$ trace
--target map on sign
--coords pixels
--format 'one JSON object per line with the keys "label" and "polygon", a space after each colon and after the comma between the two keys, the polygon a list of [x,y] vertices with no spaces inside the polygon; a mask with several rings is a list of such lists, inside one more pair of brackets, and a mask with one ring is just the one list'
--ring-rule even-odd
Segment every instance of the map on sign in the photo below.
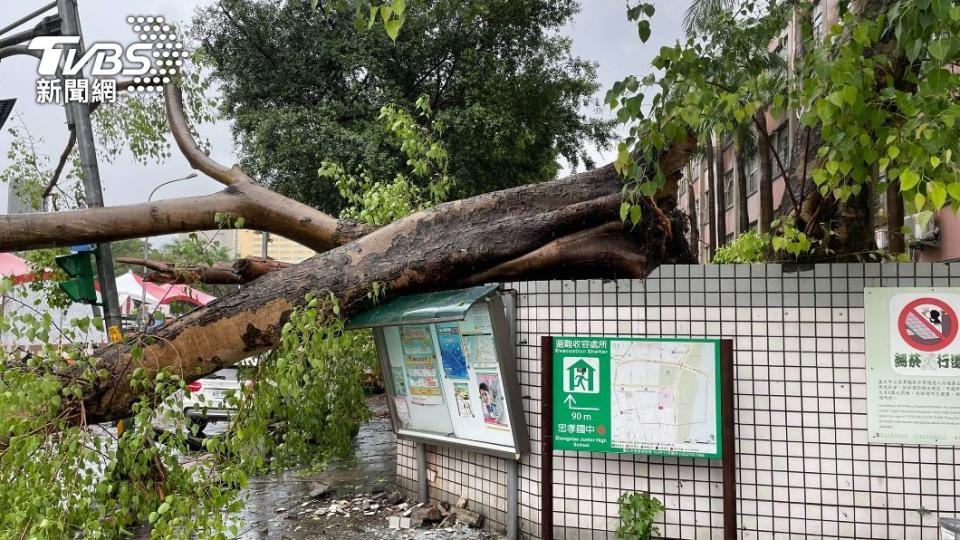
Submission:
{"label": "map on sign", "polygon": [[625,450],[662,448],[688,452],[710,454],[716,450],[717,412],[716,403],[716,360],[714,354],[703,354],[705,348],[713,352],[712,344],[692,342],[615,341],[611,345],[612,402],[611,409],[611,446]]}
{"label": "map on sign", "polygon": [[707,340],[558,337],[554,339],[554,444],[556,449],[601,452],[623,452],[662,455],[719,458],[720,454],[719,391],[719,340]]}

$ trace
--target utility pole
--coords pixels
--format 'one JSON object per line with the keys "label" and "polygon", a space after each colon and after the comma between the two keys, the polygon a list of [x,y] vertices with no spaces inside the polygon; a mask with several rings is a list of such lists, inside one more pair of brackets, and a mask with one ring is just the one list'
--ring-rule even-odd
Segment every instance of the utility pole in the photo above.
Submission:
{"label": "utility pole", "polygon": [[[87,207],[103,207],[102,191],[90,113],[89,104],[76,101],[67,101],[65,105],[67,120],[71,130],[75,131],[83,178]],[[111,247],[109,243],[97,244],[96,255],[100,288],[109,340],[114,342],[122,340],[122,329]],[[62,23],[62,36],[81,36],[81,32],[76,0],[57,0],[57,7]],[[83,54],[82,38],[79,44],[66,46],[65,48],[77,48],[78,57]]]}

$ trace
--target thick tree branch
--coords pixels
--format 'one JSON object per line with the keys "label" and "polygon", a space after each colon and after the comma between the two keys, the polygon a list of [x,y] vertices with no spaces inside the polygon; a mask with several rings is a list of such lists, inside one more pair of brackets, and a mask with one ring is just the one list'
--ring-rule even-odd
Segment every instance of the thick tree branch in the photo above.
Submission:
{"label": "thick tree branch", "polygon": [[623,222],[615,221],[562,237],[519,257],[497,265],[465,280],[464,285],[474,285],[495,281],[513,279],[519,276],[529,276],[539,272],[550,271],[553,275],[562,274],[568,265],[580,266],[585,260],[594,260],[596,264],[606,265],[612,270],[619,270],[627,277],[641,277],[649,273],[645,258],[637,249],[637,245],[625,234]]}
{"label": "thick tree branch", "polygon": [[[275,233],[300,243],[317,251],[323,251],[354,240],[369,231],[369,227],[346,220],[335,221],[331,229],[327,222],[322,228],[313,226],[314,211],[298,214],[299,206],[259,186],[251,184],[242,186],[232,186],[223,191],[206,196],[174,199],[130,205],[47,213],[0,215],[0,252],[55,247],[120,240],[220,228],[216,214],[229,214],[235,217],[243,217],[247,228]],[[280,201],[264,200],[269,196],[280,197]]]}
{"label": "thick tree branch", "polygon": [[[306,237],[314,239],[313,244],[304,244],[320,252],[353,239],[356,233],[369,232],[371,228],[351,222],[342,222],[309,206],[282,196],[259,185],[236,165],[228,168],[209,157],[197,144],[190,131],[183,107],[181,89],[173,84],[167,84],[164,88],[164,96],[167,115],[173,137],[191,167],[228,186],[237,188],[246,193],[262,212],[271,214],[274,218],[283,222],[272,226],[284,228],[289,233],[278,233],[289,238],[300,241],[297,237]],[[276,232],[270,229],[260,229]]]}
{"label": "thick tree branch", "polygon": [[76,143],[76,132],[71,128],[67,144],[59,159],[58,164],[40,199],[44,200],[49,197],[55,187],[56,187],[63,170],[70,155]]}
{"label": "thick tree branch", "polygon": [[212,285],[223,285],[246,284],[268,273],[281,270],[292,265],[269,258],[255,257],[246,258],[227,263],[217,263],[211,266],[179,266],[166,262],[135,258],[119,257],[116,262],[147,267],[151,272],[145,276],[145,280],[152,283],[175,284],[189,284],[202,283]]}

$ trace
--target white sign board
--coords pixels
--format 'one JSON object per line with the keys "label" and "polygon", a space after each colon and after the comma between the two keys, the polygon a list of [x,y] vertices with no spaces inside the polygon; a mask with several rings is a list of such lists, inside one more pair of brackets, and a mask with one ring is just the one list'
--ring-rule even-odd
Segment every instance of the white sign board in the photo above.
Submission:
{"label": "white sign board", "polygon": [[960,288],[866,288],[864,301],[867,375],[868,421],[869,441],[876,443],[955,445],[960,443],[960,342],[957,338],[960,327]]}

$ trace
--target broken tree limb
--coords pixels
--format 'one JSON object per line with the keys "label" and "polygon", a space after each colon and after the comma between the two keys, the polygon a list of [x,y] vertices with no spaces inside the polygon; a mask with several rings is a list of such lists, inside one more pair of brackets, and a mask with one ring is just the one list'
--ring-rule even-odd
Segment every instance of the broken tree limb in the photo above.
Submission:
{"label": "broken tree limb", "polygon": [[253,257],[245,258],[225,263],[217,263],[211,266],[178,266],[167,262],[136,258],[119,257],[116,262],[142,266],[152,271],[143,278],[148,282],[166,284],[190,284],[201,283],[211,285],[225,285],[246,284],[268,273],[284,269],[292,265],[271,258]]}
{"label": "broken tree limb", "polygon": [[280,196],[254,184],[231,186],[220,192],[206,196],[172,199],[138,204],[57,212],[0,215],[0,252],[57,247],[128,239],[177,233],[216,229],[220,227],[216,214],[229,214],[235,218],[242,217],[245,221],[244,228],[265,231],[283,236],[318,251],[323,251],[358,238],[370,230],[369,226],[346,220],[338,220],[331,229],[328,222],[319,227],[313,227],[313,213],[299,214],[294,206],[279,203],[263,204],[264,191],[276,197]]}
{"label": "broken tree limb", "polygon": [[246,228],[270,232],[289,238],[319,252],[357,239],[371,228],[348,220],[338,220],[334,229],[309,227],[311,220],[309,216],[294,214],[290,208],[284,209],[277,205],[263,206],[257,200],[263,188],[255,185],[232,186],[223,191],[210,195],[120,206],[49,213],[33,213],[0,216],[0,252],[74,245],[84,243],[112,241],[183,232],[218,229],[217,214],[221,213],[244,218]]}

